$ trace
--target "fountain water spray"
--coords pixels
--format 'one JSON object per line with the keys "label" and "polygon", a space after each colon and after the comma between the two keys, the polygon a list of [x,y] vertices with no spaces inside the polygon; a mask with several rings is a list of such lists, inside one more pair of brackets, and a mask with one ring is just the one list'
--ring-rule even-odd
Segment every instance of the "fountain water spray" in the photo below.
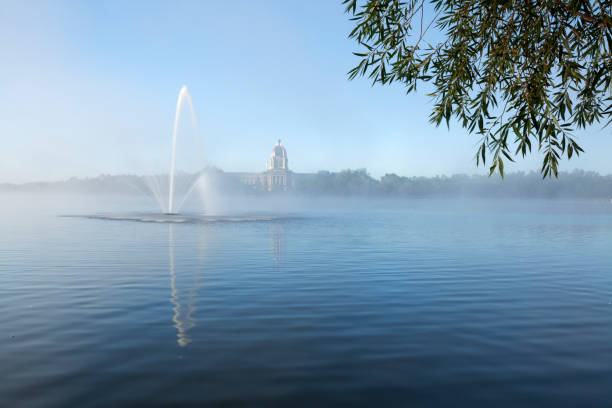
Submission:
{"label": "fountain water spray", "polygon": [[[169,172],[165,173],[148,175],[144,179],[150,195],[155,198],[159,205],[161,212],[169,215],[178,213],[190,194],[201,181],[203,176],[201,171],[203,163],[202,147],[198,132],[198,125],[191,96],[187,87],[183,85],[178,95],[175,112],[172,134],[172,141]],[[192,127],[196,145],[191,145],[184,140],[178,141],[181,131],[180,126],[185,104],[189,105]],[[187,163],[177,158],[177,149],[180,145],[180,152],[189,152],[191,159],[196,159],[195,168],[193,162]],[[185,165],[190,166],[195,171],[193,175],[176,173]],[[183,163],[177,169],[177,161]]]}
{"label": "fountain water spray", "polygon": [[168,214],[175,214],[174,201],[175,173],[176,151],[178,128],[178,126],[184,101],[186,101],[189,105],[192,122],[198,145],[198,151],[200,153],[197,121],[194,110],[192,99],[187,87],[183,85],[179,93],[177,101],[174,122],[172,137],[172,145],[171,160],[169,178]]}

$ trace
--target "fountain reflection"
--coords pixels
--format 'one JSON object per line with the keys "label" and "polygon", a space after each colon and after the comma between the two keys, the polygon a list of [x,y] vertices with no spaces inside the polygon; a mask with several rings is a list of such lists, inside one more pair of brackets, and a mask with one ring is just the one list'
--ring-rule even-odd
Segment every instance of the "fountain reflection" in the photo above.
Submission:
{"label": "fountain reflection", "polygon": [[[169,223],[168,228],[168,248],[170,295],[169,299],[172,310],[172,325],[176,331],[176,340],[179,347],[185,347],[193,342],[193,329],[197,326],[196,315],[197,307],[199,300],[199,292],[204,283],[203,267],[208,264],[209,279],[214,279],[214,274],[209,274],[215,270],[211,268],[210,260],[211,252],[214,247],[214,241],[210,239],[208,228],[197,228],[195,235],[182,235],[185,230],[180,224]],[[280,271],[283,265],[286,251],[285,244],[285,233],[282,223],[271,221],[269,230],[271,242],[272,257],[274,261],[274,270]],[[188,244],[181,244],[181,239],[188,239]],[[180,233],[175,237],[175,227]],[[185,254],[185,250],[189,250],[189,255]]]}
{"label": "fountain reflection", "polygon": [[182,290],[177,288],[177,275],[175,269],[175,263],[174,254],[175,250],[174,235],[174,225],[169,224],[169,259],[170,267],[169,271],[170,277],[170,301],[172,305],[173,315],[172,320],[177,331],[177,342],[180,347],[185,347],[192,341],[188,331],[196,325],[192,315],[196,308],[199,285],[199,274],[196,273],[191,289],[186,294],[181,294]]}

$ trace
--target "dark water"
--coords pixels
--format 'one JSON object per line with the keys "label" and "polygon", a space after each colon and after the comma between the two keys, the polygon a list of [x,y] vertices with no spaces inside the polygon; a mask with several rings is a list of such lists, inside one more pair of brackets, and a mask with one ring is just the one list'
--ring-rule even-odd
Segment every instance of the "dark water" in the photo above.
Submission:
{"label": "dark water", "polygon": [[118,211],[122,205],[95,202],[75,207],[75,202],[4,196],[0,229],[0,407],[234,406],[355,406],[612,407],[612,205],[607,202],[512,202],[422,201],[353,203],[319,209],[282,211],[237,222],[137,222],[132,214],[121,220],[57,216],[95,213],[99,210]]}

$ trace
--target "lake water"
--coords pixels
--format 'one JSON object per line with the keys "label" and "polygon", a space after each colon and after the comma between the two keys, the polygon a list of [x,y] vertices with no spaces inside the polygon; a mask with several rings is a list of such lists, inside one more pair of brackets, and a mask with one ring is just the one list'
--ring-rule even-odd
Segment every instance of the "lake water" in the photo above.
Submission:
{"label": "lake water", "polygon": [[0,221],[0,407],[232,406],[357,406],[612,407],[612,205],[608,202],[405,200],[275,204],[274,211],[233,210],[232,219],[189,219],[176,223],[61,216],[66,215],[107,215],[141,219],[144,210],[136,199],[22,196],[2,195]]}

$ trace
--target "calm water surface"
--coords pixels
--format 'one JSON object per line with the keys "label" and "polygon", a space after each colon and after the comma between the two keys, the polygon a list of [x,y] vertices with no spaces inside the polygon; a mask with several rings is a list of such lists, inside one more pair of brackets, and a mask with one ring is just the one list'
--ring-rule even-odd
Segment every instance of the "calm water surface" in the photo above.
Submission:
{"label": "calm water surface", "polygon": [[120,203],[106,200],[3,195],[0,219],[0,406],[43,407],[196,406],[359,406],[612,407],[612,206],[609,202],[501,201],[484,202],[415,200],[399,202],[337,203],[317,209],[286,209],[239,220],[172,223],[64,217],[58,215],[132,214],[140,205],[130,198]]}

